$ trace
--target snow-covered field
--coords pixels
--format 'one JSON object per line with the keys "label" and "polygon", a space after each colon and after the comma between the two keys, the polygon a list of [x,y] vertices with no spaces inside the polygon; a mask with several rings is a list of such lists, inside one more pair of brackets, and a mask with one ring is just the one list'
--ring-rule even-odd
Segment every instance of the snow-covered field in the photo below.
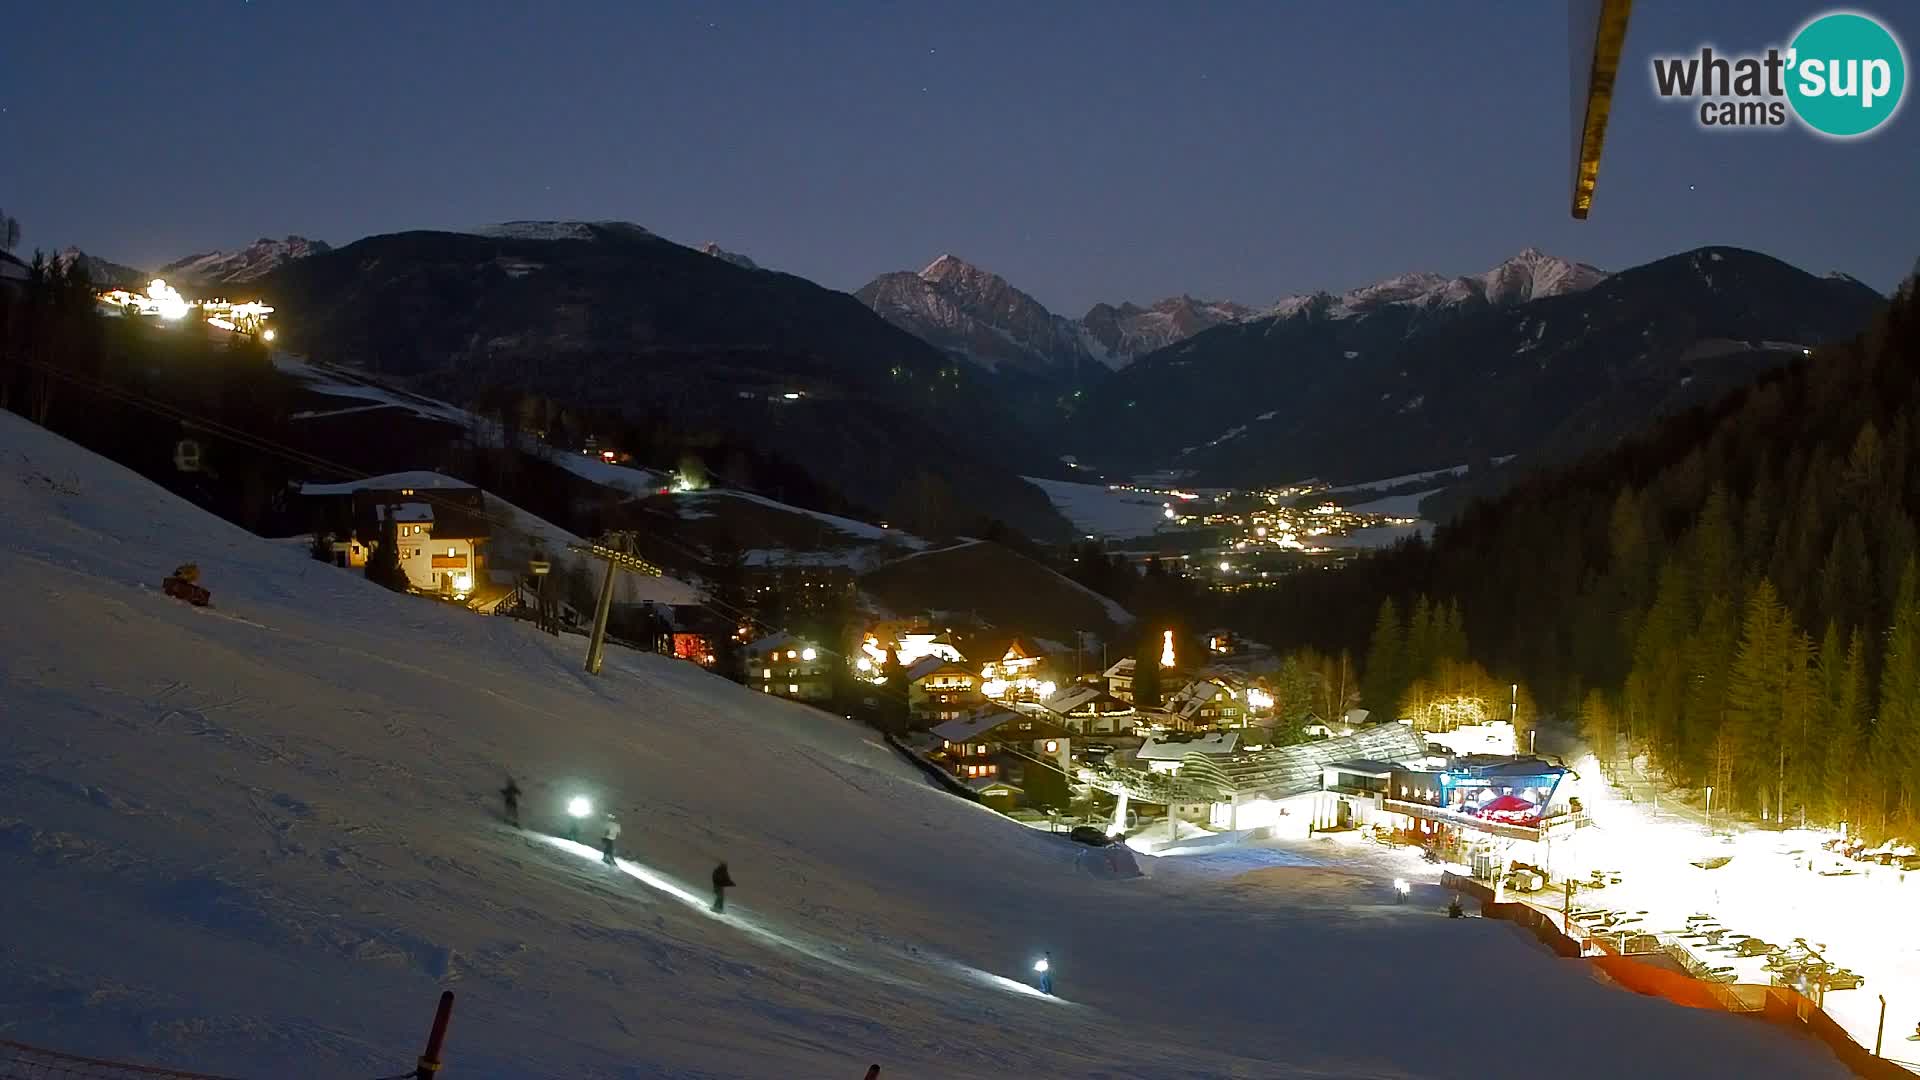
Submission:
{"label": "snow-covered field", "polygon": [[1420,502],[1444,489],[1436,488],[1414,493],[1389,496],[1363,503],[1347,506],[1348,510],[1355,513],[1376,514],[1395,517],[1414,517],[1418,515]]}
{"label": "snow-covered field", "polygon": [[1152,534],[1165,520],[1163,509],[1167,499],[1135,491],[1112,490],[1105,485],[1080,483],[1030,477],[1022,478],[1041,489],[1060,513],[1085,535],[1114,539],[1129,539]]}
{"label": "snow-covered field", "polygon": [[1471,469],[1466,465],[1414,473],[1328,488],[1327,493],[1338,494],[1375,489],[1387,489],[1417,483],[1439,482],[1458,478],[1467,474]]}
{"label": "snow-covered field", "polygon": [[[604,678],[580,673],[579,642],[389,593],[206,515],[119,469],[0,412],[0,586],[11,603],[0,629],[0,1036],[88,1054],[233,1075],[378,1076],[410,1068],[439,988],[458,991],[446,1077],[859,1077],[875,1061],[887,1077],[1485,1077],[1492,1059],[1563,1077],[1844,1076],[1825,1050],[1753,1021],[1680,1009],[1603,986],[1501,922],[1445,919],[1430,888],[1402,907],[1374,871],[1278,847],[1145,862],[1145,879],[1091,875],[1078,848],[938,792],[861,727],[728,684],[689,664],[610,649]],[[588,850],[500,824],[495,792],[510,769],[524,788],[529,823],[550,830],[565,797],[585,792],[625,820],[620,872],[598,866]],[[193,610],[158,593],[160,576],[185,559],[198,561],[217,608]],[[724,919],[705,911],[703,881],[720,858],[738,882]],[[1019,981],[1039,951],[1052,952],[1059,998],[1037,997]]]}

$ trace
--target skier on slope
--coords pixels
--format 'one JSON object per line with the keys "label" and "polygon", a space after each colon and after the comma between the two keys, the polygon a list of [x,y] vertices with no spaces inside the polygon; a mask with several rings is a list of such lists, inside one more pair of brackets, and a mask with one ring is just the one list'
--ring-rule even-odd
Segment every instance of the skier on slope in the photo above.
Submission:
{"label": "skier on slope", "polygon": [[735,885],[729,874],[727,864],[723,861],[713,870],[712,881],[714,892],[714,899],[711,910],[716,913],[724,913],[724,890]]}
{"label": "skier on slope", "polygon": [[500,791],[503,800],[505,817],[509,824],[517,828],[520,827],[518,801],[521,791],[510,774],[505,785]]}
{"label": "skier on slope", "polygon": [[605,824],[602,840],[603,860],[607,866],[615,866],[615,842],[621,834],[621,827],[615,815],[610,812],[605,815]]}

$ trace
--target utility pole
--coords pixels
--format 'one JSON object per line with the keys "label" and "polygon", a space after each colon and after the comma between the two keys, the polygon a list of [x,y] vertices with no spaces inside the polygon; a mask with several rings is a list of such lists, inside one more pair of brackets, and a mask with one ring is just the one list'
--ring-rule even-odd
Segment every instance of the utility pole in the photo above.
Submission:
{"label": "utility pole", "polygon": [[1882,1044],[1886,1006],[1886,1000],[1883,993],[1879,997],[1880,1008],[1879,1013],[1879,1019],[1876,1031],[1876,1039],[1874,1053],[1876,1057],[1881,1057]]}
{"label": "utility pole", "polygon": [[655,578],[663,575],[659,569],[633,553],[634,534],[628,531],[606,533],[598,542],[585,545],[568,544],[569,550],[604,561],[606,568],[599,595],[585,663],[585,671],[596,675],[601,672],[606,632],[611,612],[614,586],[619,569]]}

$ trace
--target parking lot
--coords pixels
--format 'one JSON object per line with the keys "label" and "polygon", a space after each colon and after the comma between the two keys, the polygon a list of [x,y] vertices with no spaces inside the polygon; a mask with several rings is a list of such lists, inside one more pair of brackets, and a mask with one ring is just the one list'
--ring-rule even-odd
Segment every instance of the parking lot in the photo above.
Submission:
{"label": "parking lot", "polygon": [[[1874,1048],[1883,994],[1886,1005],[1882,1054],[1920,1072],[1920,1038],[1910,1040],[1920,1019],[1920,872],[1892,863],[1858,861],[1826,847],[1836,834],[1809,830],[1721,829],[1711,837],[1696,813],[1631,801],[1597,783],[1588,786],[1594,823],[1556,858],[1556,868],[1577,882],[1571,898],[1576,930],[1611,936],[1630,951],[1672,945],[1679,959],[1701,977],[1721,982],[1795,985],[1819,999],[1825,977],[1824,1007],[1863,1047]],[[1516,897],[1559,915],[1567,893],[1558,878],[1542,891]],[[1588,759],[1585,766],[1597,777],[1598,763]]]}

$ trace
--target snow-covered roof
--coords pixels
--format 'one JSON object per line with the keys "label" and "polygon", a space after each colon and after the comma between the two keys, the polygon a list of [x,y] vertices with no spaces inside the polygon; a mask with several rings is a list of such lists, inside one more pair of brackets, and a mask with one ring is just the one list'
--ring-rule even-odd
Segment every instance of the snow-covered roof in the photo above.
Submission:
{"label": "snow-covered roof", "polygon": [[1233,687],[1221,678],[1205,678],[1189,682],[1169,698],[1165,704],[1166,711],[1184,718],[1190,718],[1209,702],[1221,696],[1233,697]]}
{"label": "snow-covered roof", "polygon": [[951,668],[951,673],[971,675],[977,674],[963,665],[946,660],[938,656],[928,656],[920,659],[906,669],[905,674],[906,678],[910,683]]}
{"label": "snow-covered roof", "polygon": [[831,651],[787,631],[780,631],[752,641],[747,647],[749,653],[757,654],[779,649],[795,649],[812,648],[821,653],[835,654]]}
{"label": "snow-covered roof", "polygon": [[1126,657],[1116,662],[1103,673],[1105,678],[1130,678],[1134,675],[1135,659],[1131,657]]}
{"label": "snow-covered roof", "polygon": [[1064,689],[1042,703],[1043,707],[1053,713],[1064,716],[1092,706],[1096,708],[1103,703],[1110,703],[1117,708],[1108,711],[1120,711],[1131,710],[1132,706],[1097,686],[1077,685]]}
{"label": "snow-covered roof", "polygon": [[1020,786],[1013,784],[998,776],[986,776],[966,781],[967,786],[978,793],[984,794],[997,789],[1012,792],[1019,792],[1023,790]]}
{"label": "snow-covered roof", "polygon": [[1140,760],[1181,761],[1191,754],[1212,755],[1233,754],[1239,748],[1240,732],[1212,732],[1205,736],[1183,741],[1161,741],[1149,740],[1140,747],[1136,755]]}
{"label": "snow-covered roof", "polygon": [[946,722],[933,728],[932,733],[941,739],[951,742],[968,742],[1010,721],[1018,719],[1018,715],[1009,711],[987,708],[962,718]]}

